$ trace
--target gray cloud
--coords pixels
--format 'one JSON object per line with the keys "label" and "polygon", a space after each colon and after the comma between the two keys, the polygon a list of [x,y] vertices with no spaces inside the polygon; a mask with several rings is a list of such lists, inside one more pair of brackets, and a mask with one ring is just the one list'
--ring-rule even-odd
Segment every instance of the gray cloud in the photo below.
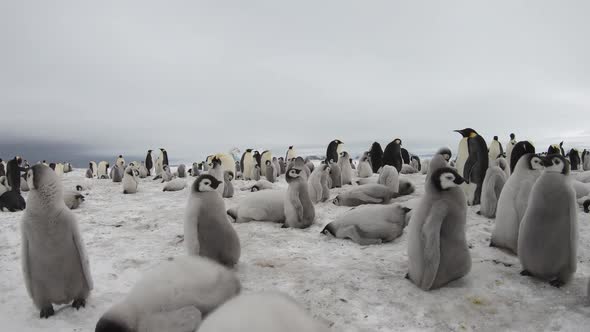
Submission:
{"label": "gray cloud", "polygon": [[290,3],[271,1],[189,2],[136,2],[104,1],[93,4],[70,1],[37,2],[19,1],[0,4],[0,49],[0,113],[5,124],[0,130],[0,141],[51,140],[82,144],[101,154],[142,154],[147,148],[164,146],[180,158],[199,159],[210,152],[225,151],[234,146],[270,147],[282,151],[286,145],[323,146],[336,137],[356,146],[379,140],[384,143],[401,136],[408,148],[428,152],[443,144],[455,148],[459,138],[453,129],[472,126],[489,139],[494,135],[506,138],[511,131],[544,146],[562,137],[577,145],[588,146],[590,95],[590,47],[586,40],[590,25],[586,15],[590,8],[587,1],[512,1],[500,2],[446,1],[440,4],[399,1],[301,1]]}

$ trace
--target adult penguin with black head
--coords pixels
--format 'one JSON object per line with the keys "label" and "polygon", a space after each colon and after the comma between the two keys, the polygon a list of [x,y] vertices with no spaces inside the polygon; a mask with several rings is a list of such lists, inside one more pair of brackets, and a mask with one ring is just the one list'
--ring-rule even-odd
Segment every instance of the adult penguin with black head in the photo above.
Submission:
{"label": "adult penguin with black head", "polygon": [[338,162],[339,156],[343,147],[343,142],[337,139],[330,142],[327,148],[326,156],[326,160],[328,161],[333,160],[335,163]]}
{"label": "adult penguin with black head", "polygon": [[397,138],[387,145],[383,154],[383,166],[388,165],[394,166],[400,173],[402,166],[403,159],[402,161],[401,147],[402,141],[398,138]]}
{"label": "adult penguin with black head", "polygon": [[378,142],[374,142],[371,147],[369,154],[373,173],[379,173],[379,169],[381,168],[383,160],[383,151],[381,146]]}
{"label": "adult penguin with black head", "polygon": [[402,160],[404,164],[410,164],[411,159],[410,156],[409,152],[404,148],[401,148],[401,150]]}
{"label": "adult penguin with black head", "polygon": [[482,136],[477,133],[473,128],[467,128],[460,130],[455,130],[464,137],[467,137],[469,155],[465,164],[463,174],[464,179],[469,183],[475,184],[476,186],[473,196],[470,200],[471,205],[476,205],[480,204],[481,193],[486,172],[489,164],[487,144]]}
{"label": "adult penguin with black head", "polygon": [[147,176],[151,176],[151,171],[153,168],[153,160],[151,154],[152,150],[148,150],[145,161],[145,166],[147,170]]}
{"label": "adult penguin with black head", "polygon": [[535,154],[535,148],[530,141],[519,141],[514,147],[511,152],[510,161],[509,159],[510,164],[510,168],[511,174],[513,173],[517,164],[519,160],[523,155],[531,153],[531,154]]}
{"label": "adult penguin with black head", "polygon": [[580,155],[577,149],[573,148],[572,148],[569,153],[569,157],[570,165],[572,171],[576,171],[579,170],[581,161],[580,159]]}

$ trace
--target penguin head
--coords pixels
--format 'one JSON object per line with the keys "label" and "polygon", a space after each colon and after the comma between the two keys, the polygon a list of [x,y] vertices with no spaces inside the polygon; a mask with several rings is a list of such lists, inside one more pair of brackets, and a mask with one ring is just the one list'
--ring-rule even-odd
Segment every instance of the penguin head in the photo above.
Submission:
{"label": "penguin head", "polygon": [[135,175],[134,174],[133,169],[132,167],[127,167],[125,170],[125,174],[127,174],[131,176]]}
{"label": "penguin head", "polygon": [[529,157],[529,169],[532,170],[540,170],[544,169],[544,163],[543,159],[539,156],[534,154],[531,154],[527,157]]}
{"label": "penguin head", "polygon": [[292,168],[287,172],[286,179],[287,180],[294,180],[300,178],[302,170],[297,168]]}
{"label": "penguin head", "polygon": [[457,187],[466,181],[459,175],[455,169],[448,167],[444,167],[435,171],[432,177],[433,183],[436,188],[440,191],[445,191],[455,187]]}
{"label": "penguin head", "polygon": [[447,147],[443,147],[438,150],[437,153],[438,154],[442,155],[447,162],[451,159],[452,155],[452,151]]}
{"label": "penguin head", "polygon": [[287,149],[292,150],[293,148],[293,146],[289,146],[289,148]]}
{"label": "penguin head", "polygon": [[221,183],[220,181],[213,176],[211,175],[205,174],[200,176],[199,176],[195,182],[194,181],[193,190],[196,192],[209,192],[216,191],[216,190]]}
{"label": "penguin head", "polygon": [[216,156],[211,159],[211,161],[210,166],[214,168],[216,166],[221,165],[221,160],[217,157]]}
{"label": "penguin head", "polygon": [[394,139],[393,143],[400,145],[402,145],[402,143],[401,139],[397,138],[395,139]]}
{"label": "penguin head", "polygon": [[234,178],[234,173],[231,171],[225,171],[224,174],[224,179],[226,179],[228,181],[232,181]]}
{"label": "penguin head", "polygon": [[283,157],[279,157],[278,160],[279,162],[283,162],[284,160],[284,158]]}
{"label": "penguin head", "polygon": [[151,153],[152,151],[153,150],[148,150],[148,153]]}
{"label": "penguin head", "polygon": [[513,140],[515,139],[515,134],[513,133],[510,134],[510,139]]}
{"label": "penguin head", "polygon": [[135,169],[133,169],[133,172],[134,176],[138,177],[139,175],[139,170]]}
{"label": "penguin head", "polygon": [[343,159],[348,159],[348,152],[344,151],[340,153],[340,157],[345,158]]}
{"label": "penguin head", "polygon": [[49,167],[42,164],[38,164],[30,168],[27,174],[27,184],[31,190],[43,190],[45,187],[51,190],[56,188],[60,182],[56,173],[49,168]]}
{"label": "penguin head", "polygon": [[546,156],[543,160],[543,164],[545,167],[545,171],[549,173],[559,173],[564,175],[568,175],[570,171],[570,166],[568,161],[561,155],[555,154]]}
{"label": "penguin head", "polygon": [[494,136],[493,139],[494,141],[498,141],[498,136]]}
{"label": "penguin head", "polygon": [[83,189],[84,188],[80,185],[76,185],[76,190],[78,191],[82,191]]}
{"label": "penguin head", "polygon": [[260,190],[258,186],[257,185],[254,185],[253,187],[252,185],[251,192],[256,192]]}
{"label": "penguin head", "polygon": [[271,165],[271,161],[270,160],[266,160],[265,163],[265,165],[270,166]]}
{"label": "penguin head", "polygon": [[466,128],[461,130],[456,130],[454,131],[460,133],[463,137],[472,138],[477,136],[478,134],[474,129],[470,128]]}
{"label": "penguin head", "polygon": [[337,196],[333,199],[332,203],[337,206],[340,206],[340,200],[339,195]]}

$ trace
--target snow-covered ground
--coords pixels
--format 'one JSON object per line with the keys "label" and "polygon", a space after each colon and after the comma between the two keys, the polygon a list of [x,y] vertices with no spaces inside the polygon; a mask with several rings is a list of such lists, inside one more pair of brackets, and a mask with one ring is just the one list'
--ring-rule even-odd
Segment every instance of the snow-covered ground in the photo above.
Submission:
{"label": "snow-covered ground", "polygon": [[[558,290],[543,282],[520,276],[520,265],[517,258],[488,246],[494,221],[476,215],[478,207],[469,208],[467,234],[473,262],[472,272],[465,277],[439,290],[424,292],[404,278],[407,271],[407,231],[393,243],[363,247],[350,241],[336,239],[319,234],[324,225],[349,209],[327,202],[316,205],[317,222],[306,230],[283,229],[277,224],[256,222],[245,224],[234,224],[242,243],[242,256],[236,269],[245,291],[278,290],[291,294],[314,315],[332,323],[335,331],[402,331],[411,330],[434,331],[587,331],[590,327],[590,310],[585,297],[590,269],[590,215],[579,212],[579,231],[578,270],[572,282]],[[163,184],[147,178],[141,181],[139,193],[132,195],[123,195],[121,185],[107,180],[85,180],[81,169],[64,176],[64,188],[73,189],[77,183],[88,183],[92,188],[84,191],[86,202],[75,212],[88,250],[95,286],[85,309],[77,311],[68,306],[56,307],[56,315],[47,320],[39,319],[39,313],[26,293],[20,266],[20,243],[19,222],[23,213],[0,212],[0,331],[93,331],[98,318],[114,303],[122,299],[144,270],[169,257],[183,254],[183,216],[189,192],[188,188],[179,192],[162,192]],[[423,191],[424,175],[409,175],[409,179],[417,186],[417,192],[399,200],[411,207],[415,207]],[[238,189],[247,183],[235,180],[236,196],[226,200],[226,207],[232,207],[249,194]],[[278,187],[287,187],[282,177]],[[332,191],[332,197],[347,188]]]}

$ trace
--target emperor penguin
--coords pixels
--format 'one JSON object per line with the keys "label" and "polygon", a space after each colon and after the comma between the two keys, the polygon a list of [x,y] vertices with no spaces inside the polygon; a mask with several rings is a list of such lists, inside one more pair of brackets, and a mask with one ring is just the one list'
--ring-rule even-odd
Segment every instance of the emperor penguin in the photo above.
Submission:
{"label": "emperor penguin", "polygon": [[422,167],[421,165],[421,161],[419,157],[419,156],[412,154],[410,157],[410,165],[419,172],[420,172]]}
{"label": "emperor penguin", "polygon": [[572,148],[569,153],[569,157],[570,165],[572,171],[576,171],[579,170],[580,162],[581,162],[580,157],[580,155],[577,149],[573,148]]}
{"label": "emperor penguin", "polygon": [[140,165],[138,170],[139,172],[139,178],[145,178],[149,176],[149,172],[146,166],[145,167],[145,162],[142,161]]}
{"label": "emperor penguin", "polygon": [[135,169],[132,167],[127,167],[125,170],[124,175],[122,181],[123,190],[123,194],[133,194],[137,192],[139,180],[138,179],[139,175],[139,171]]}
{"label": "emperor penguin", "polygon": [[285,222],[285,198],[287,194],[285,190],[265,190],[253,192],[242,199],[237,207],[231,208],[226,213],[238,223],[241,223],[253,221],[260,221],[280,223]]}
{"label": "emperor penguin", "polygon": [[274,170],[275,178],[279,178],[281,173],[280,172],[280,165],[278,159],[279,158],[274,157],[273,156],[272,163]]}
{"label": "emperor penguin", "polygon": [[[20,192],[8,190],[0,194],[0,211],[8,210],[10,212],[15,212],[25,210],[26,206],[26,203]],[[5,178],[4,176],[0,178]]]}
{"label": "emperor penguin", "polygon": [[172,192],[179,191],[183,190],[186,186],[186,180],[185,180],[181,178],[175,178],[171,180],[165,183],[165,184],[162,191],[165,192]]}
{"label": "emperor penguin", "polygon": [[535,148],[533,144],[529,141],[521,141],[516,144],[512,150],[511,153],[510,159],[508,160],[510,164],[510,168],[511,174],[515,171],[516,166],[523,155],[528,154],[535,154]]}
{"label": "emperor penguin", "polygon": [[94,177],[92,169],[92,165],[90,164],[88,169],[87,169],[85,173],[85,177],[91,179]]}
{"label": "emperor penguin", "polygon": [[108,179],[108,172],[109,164],[105,161],[100,161],[97,167],[97,178],[100,179]]}
{"label": "emperor penguin", "polygon": [[111,169],[110,176],[112,180],[112,181],[117,183],[122,182],[123,177],[124,175],[124,171],[122,167],[117,164],[115,164]]}
{"label": "emperor penguin", "polygon": [[371,147],[370,151],[369,152],[373,173],[375,174],[379,173],[379,171],[382,165],[383,159],[383,151],[381,146],[378,142],[374,142]]}
{"label": "emperor penguin", "polygon": [[62,176],[64,173],[64,164],[62,163],[57,163],[55,166],[55,170],[54,170],[58,176]]}
{"label": "emperor penguin", "polygon": [[462,137],[467,137],[469,155],[465,163],[463,173],[463,177],[465,181],[475,187],[472,198],[470,194],[468,203],[471,205],[480,205],[481,193],[485,176],[489,163],[487,145],[484,139],[474,130],[470,128],[466,128],[462,130],[455,130],[464,136]]}
{"label": "emperor penguin", "polygon": [[377,181],[378,184],[384,185],[392,189],[395,193],[399,193],[399,185],[400,183],[399,178],[399,174],[397,170],[394,166],[388,165],[384,165],[382,168]]}
{"label": "emperor penguin", "polygon": [[265,176],[268,181],[273,183],[276,182],[275,174],[273,166],[271,160],[266,160],[265,163],[265,168],[264,166],[265,172],[263,173],[267,174]]}
{"label": "emperor penguin", "polygon": [[255,164],[252,172],[252,176],[251,180],[259,181],[261,178],[261,170],[259,165],[257,164]]}
{"label": "emperor penguin", "polygon": [[145,166],[148,172],[148,175],[146,176],[151,176],[151,174],[153,167],[153,161],[152,156],[151,154],[152,150],[148,150],[147,153],[145,160]]}
{"label": "emperor penguin", "polygon": [[222,197],[225,198],[232,198],[234,195],[234,187],[232,182],[234,178],[234,176],[233,172],[229,171],[224,171],[224,191]]}
{"label": "emperor penguin", "polygon": [[348,184],[352,185],[352,183],[353,171],[349,161],[350,157],[348,153],[349,152],[344,151],[340,153],[340,157],[338,161],[338,166],[340,167],[341,173],[341,184],[343,185]]}
{"label": "emperor penguin", "polygon": [[529,275],[546,280],[553,286],[558,288],[570,281],[577,268],[577,253],[578,237],[576,195],[571,182],[569,165],[564,156],[555,154],[546,156],[544,160],[545,169],[532,188],[527,209],[521,223],[518,238],[518,256],[523,268],[522,275]]}
{"label": "emperor penguin", "polygon": [[95,328],[95,332],[110,332],[119,331],[123,332],[140,331],[153,332],[158,331],[165,332],[193,331],[197,330],[203,318],[228,300],[239,294],[241,287],[239,280],[235,273],[219,264],[206,258],[191,256],[179,256],[161,262],[142,275],[140,279],[131,289],[122,301],[112,306],[99,320]]}
{"label": "emperor penguin", "polygon": [[458,173],[463,176],[464,172],[464,167],[467,160],[469,156],[468,137],[463,135],[463,133],[460,134],[462,134],[462,138],[459,143],[457,152],[457,156],[455,162],[455,166],[454,166],[457,170]]}
{"label": "emperor penguin", "polygon": [[506,182],[499,196],[496,213],[495,227],[492,233],[490,246],[503,248],[516,255],[517,249],[518,236],[521,221],[527,209],[531,190],[544,168],[542,159],[537,155],[530,153],[521,157],[513,172]]}
{"label": "emperor penguin", "polygon": [[373,205],[360,207],[350,210],[325,226],[322,233],[331,235],[337,238],[343,239],[347,238],[360,245],[369,245],[390,242],[402,235],[404,229],[407,225],[409,220],[408,212],[411,210],[396,203],[387,205]]}
{"label": "emperor penguin", "polygon": [[122,168],[120,169],[125,169],[126,164],[125,160],[122,155],[119,155],[115,163],[115,165],[117,165]]}
{"label": "emperor penguin", "polygon": [[180,164],[177,168],[177,170],[176,172],[178,177],[181,178],[186,178],[186,166],[184,164]]}
{"label": "emperor penguin", "polygon": [[64,202],[69,209],[72,210],[76,209],[85,201],[85,197],[81,194],[75,191],[67,190],[63,192]]}
{"label": "emperor penguin", "polygon": [[161,180],[162,178],[162,183],[171,181],[173,179],[173,175],[171,172],[169,165],[164,165],[160,174]]}
{"label": "emperor penguin", "polygon": [[256,163],[252,153],[252,149],[247,149],[243,154],[241,158],[241,167],[244,180],[251,180],[253,177],[253,172],[255,163]]}
{"label": "emperor penguin", "polygon": [[89,166],[89,167],[92,171],[92,177],[97,178],[98,176],[98,167],[96,162],[94,161],[90,161]]}
{"label": "emperor penguin", "polygon": [[365,152],[361,158],[358,165],[357,170],[357,174],[359,178],[368,178],[372,176],[373,175],[373,171],[372,167],[370,163],[370,153],[366,152]]}
{"label": "emperor penguin", "polygon": [[491,218],[495,218],[498,200],[502,190],[507,180],[507,176],[503,169],[497,165],[500,160],[505,162],[503,158],[493,160],[491,165],[488,169],[485,176],[482,188],[482,192],[480,210],[478,213],[485,217]]}
{"label": "emperor penguin", "polygon": [[192,166],[192,170],[191,175],[194,177],[198,177],[200,175],[200,171],[197,162],[193,162]]}
{"label": "emperor penguin", "polygon": [[161,174],[164,170],[164,165],[168,165],[168,157],[167,152],[164,148],[160,148],[160,153],[156,160],[155,165],[155,172],[156,176],[155,180],[161,177]]}
{"label": "emperor penguin", "polygon": [[445,166],[446,162],[441,155],[436,155],[431,165],[428,181],[425,186],[425,193],[417,208],[413,210],[409,225],[408,246],[409,271],[406,277],[423,290],[429,290],[439,288],[468,274],[471,268],[471,258],[466,238],[466,217],[467,207],[465,195],[459,186],[464,180],[455,169]]}
{"label": "emperor penguin", "polygon": [[[285,207],[285,222],[284,227],[299,228],[307,228],[315,221],[315,208],[311,200],[307,180],[308,182],[308,177],[304,171],[305,165],[299,165],[296,163],[292,163],[289,167],[286,174],[286,181],[288,184],[287,194],[285,197],[284,209]],[[348,158],[344,160],[348,163]]]}
{"label": "emperor penguin", "polygon": [[401,147],[402,141],[398,138],[397,138],[387,145],[383,154],[383,161],[382,159],[383,166],[388,165],[394,166],[399,173],[402,167],[403,161],[401,153]]}
{"label": "emperor penguin", "polygon": [[328,164],[330,168],[330,179],[329,183],[331,183],[330,188],[338,188],[342,187],[342,176],[340,167],[334,160],[330,160]]}
{"label": "emperor penguin", "polygon": [[40,311],[40,318],[47,318],[55,313],[52,304],[64,304],[73,301],[72,306],[77,309],[85,306],[86,300],[93,287],[93,283],[84,244],[79,231],[75,215],[67,208],[64,201],[61,180],[49,167],[40,164],[32,167],[27,174],[27,179],[30,189],[27,199],[27,207],[21,221],[22,243],[22,252],[21,257],[23,273],[27,290],[35,305]]}
{"label": "emperor penguin", "polygon": [[255,159],[255,165],[256,163],[259,167],[262,166],[261,161],[261,155],[259,151],[254,151],[253,155],[254,161]]}
{"label": "emperor penguin", "polygon": [[274,187],[273,183],[270,182],[264,179],[262,179],[249,186],[242,187],[240,190],[243,191],[247,191],[256,192],[262,190],[273,189]]}
{"label": "emperor penguin", "polygon": [[515,134],[513,133],[510,134],[510,139],[506,145],[506,159],[510,164],[511,158],[511,153],[514,147],[517,143],[516,139],[515,138]]}
{"label": "emperor penguin", "polygon": [[203,332],[304,332],[329,332],[330,328],[325,322],[317,320],[303,309],[297,302],[285,294],[279,293],[264,292],[238,295],[225,303],[204,320],[198,331]]}
{"label": "emperor penguin", "polygon": [[228,267],[232,267],[238,263],[241,251],[240,242],[237,234],[227,217],[224,200],[217,190],[218,186],[223,183],[211,175],[205,174],[200,176],[194,181],[186,211],[186,216],[184,226],[184,240],[188,254],[191,255],[207,257],[219,263]]}
{"label": "emperor penguin", "polygon": [[331,141],[328,146],[326,152],[326,160],[333,160],[334,162],[338,162],[339,156],[343,149],[344,145],[344,143],[338,139]]}
{"label": "emperor penguin", "polygon": [[348,206],[353,207],[365,204],[388,204],[392,199],[397,197],[400,195],[391,187],[380,184],[370,183],[362,185],[355,186],[345,192],[341,193],[334,198],[333,203],[338,206]]}
{"label": "emperor penguin", "polygon": [[562,150],[561,146],[563,143],[563,142],[560,144],[553,144],[549,146],[547,151],[547,155],[558,154],[562,154]]}
{"label": "emperor penguin", "polygon": [[315,168],[315,166],[311,159],[309,157],[305,157],[307,158],[304,161],[305,166],[306,166],[309,171],[309,174],[311,174]]}
{"label": "emperor penguin", "polygon": [[498,140],[498,136],[494,136],[492,141],[489,146],[488,151],[489,165],[492,165],[495,160],[500,157],[504,157],[504,151],[502,145]]}
{"label": "emperor penguin", "polygon": [[289,163],[294,159],[297,157],[296,151],[295,150],[293,146],[289,146],[287,151],[285,159],[287,163]]}
{"label": "emperor penguin", "polygon": [[[221,167],[223,171],[230,171],[234,173],[235,175],[236,171],[236,168],[235,161],[231,155],[226,153],[218,153],[214,155],[213,156],[211,160],[214,158],[218,159],[220,162]],[[211,168],[211,161],[209,165]]]}
{"label": "emperor penguin", "polygon": [[314,204],[327,201],[329,198],[330,193],[328,185],[328,180],[330,169],[328,165],[324,163],[315,168],[311,174],[308,180],[308,184],[309,194],[310,198]]}
{"label": "emperor penguin", "polygon": [[272,292],[264,292],[245,295],[241,294],[230,300],[206,318],[200,328],[199,332],[273,332],[279,331],[284,332],[326,332],[331,331],[326,322],[316,319],[306,311],[294,300],[285,294]]}
{"label": "emperor penguin", "polygon": [[272,155],[271,151],[267,150],[266,150],[262,152],[261,157],[261,174],[262,176],[266,176],[267,167],[267,161],[271,162],[271,167],[272,165]]}
{"label": "emperor penguin", "polygon": [[224,192],[225,187],[224,180],[224,170],[221,165],[221,161],[218,157],[213,157],[210,164],[210,168],[208,172],[209,175],[213,176],[217,179],[219,183],[216,187],[217,188],[217,192],[222,196]]}
{"label": "emperor penguin", "polygon": [[281,157],[279,157],[279,160],[278,160],[280,168],[280,174],[282,175],[286,173],[286,164],[285,160]]}
{"label": "emperor penguin", "polygon": [[582,155],[582,167],[584,171],[590,171],[590,151],[585,149],[584,148]]}
{"label": "emperor penguin", "polygon": [[506,176],[506,178],[507,180],[510,175],[510,169],[509,164],[506,160],[506,159],[502,157],[497,159],[496,159],[492,165],[498,166],[499,168],[503,170]]}
{"label": "emperor penguin", "polygon": [[402,160],[403,164],[410,164],[410,153],[405,148],[401,148],[401,150]]}

